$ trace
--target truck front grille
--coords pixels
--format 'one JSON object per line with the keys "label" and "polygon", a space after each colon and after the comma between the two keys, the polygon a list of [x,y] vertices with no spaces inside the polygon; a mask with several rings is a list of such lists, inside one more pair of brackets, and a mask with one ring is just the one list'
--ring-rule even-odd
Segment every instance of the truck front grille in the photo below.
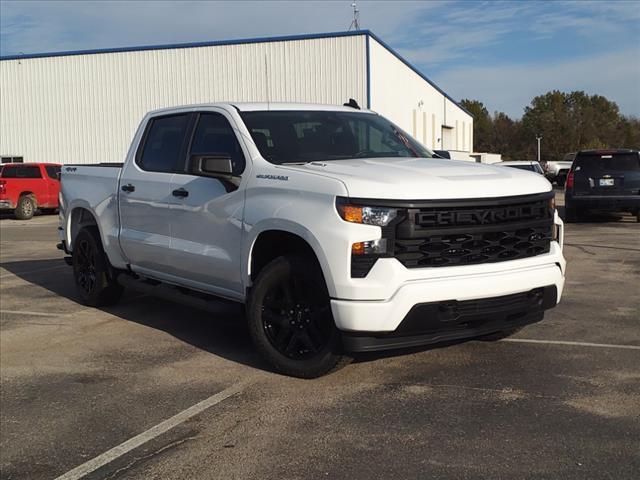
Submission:
{"label": "truck front grille", "polygon": [[393,256],[408,268],[440,267],[498,262],[525,258],[549,252],[553,226],[553,212],[549,201],[554,193],[493,199],[456,201],[413,204],[405,210],[405,216],[396,226]]}

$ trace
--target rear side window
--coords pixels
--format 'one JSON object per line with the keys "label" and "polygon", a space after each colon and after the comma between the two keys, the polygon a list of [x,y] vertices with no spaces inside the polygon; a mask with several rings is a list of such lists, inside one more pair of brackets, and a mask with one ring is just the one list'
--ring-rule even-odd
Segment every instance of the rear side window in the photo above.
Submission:
{"label": "rear side window", "polygon": [[18,166],[5,166],[2,170],[2,178],[28,178],[32,179],[37,178],[42,178],[39,166],[33,166],[22,165]]}
{"label": "rear side window", "polygon": [[138,158],[138,163],[143,170],[159,172],[177,172],[181,168],[183,157],[182,155],[185,137],[189,123],[190,114],[183,114],[156,118],[152,119],[148,128],[144,145],[141,153]]}
{"label": "rear side window", "polygon": [[230,155],[232,162],[234,175],[239,175],[244,171],[245,165],[245,159],[241,148],[233,129],[228,121],[222,114],[214,113],[203,113],[200,116],[191,147],[190,155]]}
{"label": "rear side window", "polygon": [[578,155],[575,161],[575,171],[596,172],[619,171],[640,171],[640,156],[636,153],[625,153],[623,154],[600,154]]}
{"label": "rear side window", "polygon": [[53,165],[47,165],[46,164],[45,169],[49,178],[56,180],[59,180],[59,175],[61,171],[61,167]]}

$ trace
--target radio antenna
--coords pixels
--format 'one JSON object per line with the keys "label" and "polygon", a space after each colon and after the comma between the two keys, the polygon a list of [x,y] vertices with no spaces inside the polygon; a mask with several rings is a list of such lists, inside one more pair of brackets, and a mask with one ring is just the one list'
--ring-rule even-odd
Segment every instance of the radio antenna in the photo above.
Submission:
{"label": "radio antenna", "polygon": [[359,17],[360,12],[358,8],[357,7],[356,1],[353,1],[351,5],[351,6],[353,10],[353,19],[350,25],[348,30],[351,31],[352,27],[355,31],[360,30]]}

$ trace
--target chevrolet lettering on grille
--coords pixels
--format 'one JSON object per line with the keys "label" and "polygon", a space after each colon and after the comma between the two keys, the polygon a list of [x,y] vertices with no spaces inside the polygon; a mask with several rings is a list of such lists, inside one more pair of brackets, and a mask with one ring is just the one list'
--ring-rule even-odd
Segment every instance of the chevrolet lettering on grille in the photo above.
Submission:
{"label": "chevrolet lettering on grille", "polygon": [[478,210],[445,211],[425,212],[420,212],[416,213],[416,223],[421,226],[426,227],[463,225],[479,225],[492,224],[544,217],[547,212],[547,207],[544,205],[527,205],[523,206],[517,206],[501,207]]}

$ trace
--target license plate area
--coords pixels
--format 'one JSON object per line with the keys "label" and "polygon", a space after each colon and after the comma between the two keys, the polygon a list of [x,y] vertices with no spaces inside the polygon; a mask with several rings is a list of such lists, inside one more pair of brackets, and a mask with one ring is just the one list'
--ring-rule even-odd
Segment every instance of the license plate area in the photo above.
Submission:
{"label": "license plate area", "polygon": [[602,187],[614,186],[615,184],[615,179],[611,178],[600,178],[599,181],[599,186]]}

